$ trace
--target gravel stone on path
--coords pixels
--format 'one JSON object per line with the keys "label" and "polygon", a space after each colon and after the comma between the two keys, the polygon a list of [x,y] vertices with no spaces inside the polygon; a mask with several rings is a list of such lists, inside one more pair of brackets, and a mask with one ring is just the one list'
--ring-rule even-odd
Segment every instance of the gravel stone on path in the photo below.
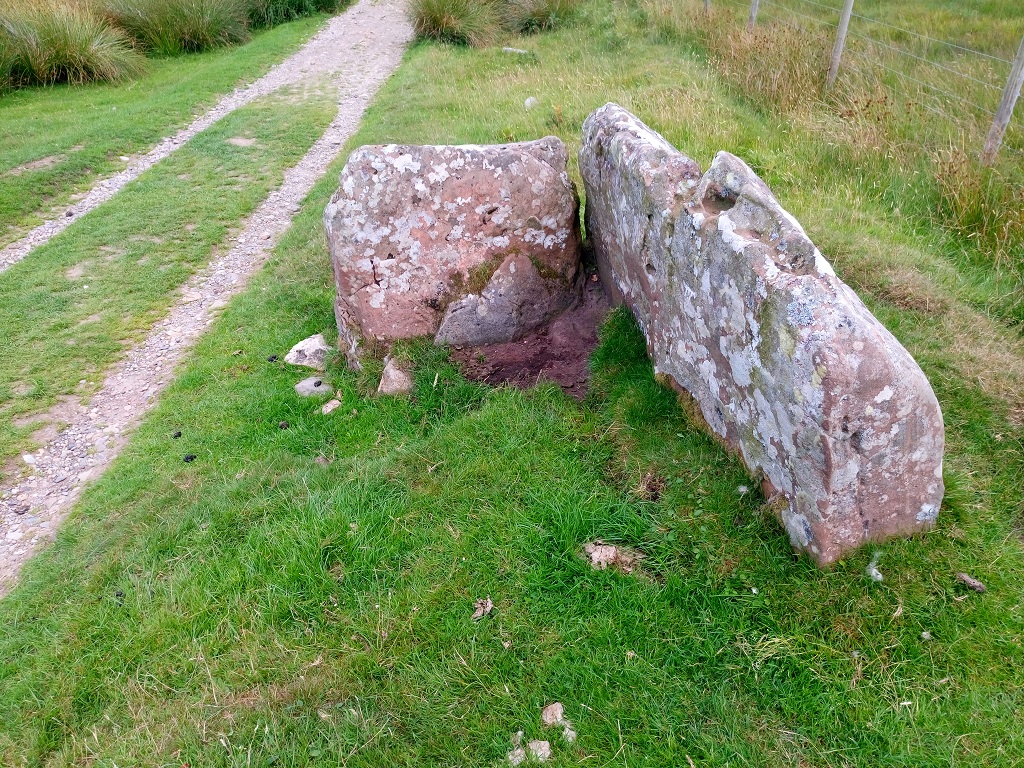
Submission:
{"label": "gravel stone on path", "polygon": [[[128,436],[174,376],[175,369],[232,296],[241,291],[291,224],[293,214],[357,127],[366,106],[389,75],[396,69],[412,34],[403,3],[363,0],[335,18],[304,48],[252,86],[227,98],[207,115],[145,156],[148,167],[169,154],[177,145],[239,106],[290,83],[327,76],[338,91],[339,110],[333,122],[298,164],[286,172],[283,184],[251,215],[230,249],[185,283],[180,300],[121,361],[108,370],[103,387],[71,418],[69,426],[31,456],[33,461],[24,465],[33,472],[9,487],[0,487],[0,597],[9,591],[26,560],[52,538],[86,483],[98,478],[126,445]],[[91,196],[74,208],[97,205],[134,177],[117,182],[121,175],[107,182],[116,186],[97,201]],[[39,233],[28,249],[57,233]],[[0,271],[10,254],[10,248],[0,252]],[[270,239],[260,239],[260,233],[270,233]]]}

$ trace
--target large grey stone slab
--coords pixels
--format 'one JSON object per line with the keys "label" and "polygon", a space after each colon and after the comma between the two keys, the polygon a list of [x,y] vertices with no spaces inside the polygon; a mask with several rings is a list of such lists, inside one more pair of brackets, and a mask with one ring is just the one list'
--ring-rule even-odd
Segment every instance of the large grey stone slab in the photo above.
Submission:
{"label": "large grey stone slab", "polygon": [[643,331],[657,374],[692,398],[693,409],[715,436],[737,453],[774,501],[794,547],[807,551],[818,564],[829,564],[862,544],[922,531],[934,525],[944,492],[942,473],[944,431],[940,407],[924,374],[908,352],[836,275],[797,221],[782,208],[767,186],[739,158],[721,151],[706,172],[620,106],[608,104],[586,120],[580,162],[587,197],[586,224],[605,283],[614,298],[629,305]]}

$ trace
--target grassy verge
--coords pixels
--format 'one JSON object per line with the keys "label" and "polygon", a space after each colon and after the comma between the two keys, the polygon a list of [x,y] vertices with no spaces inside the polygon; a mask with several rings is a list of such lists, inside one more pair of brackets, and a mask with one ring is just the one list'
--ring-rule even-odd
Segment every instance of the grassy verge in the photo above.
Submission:
{"label": "grassy verge", "polygon": [[217,99],[239,84],[255,80],[311,36],[323,22],[323,16],[293,22],[259,34],[245,46],[182,58],[153,60],[145,77],[125,84],[98,84],[87,87],[58,86],[0,94],[0,246],[12,241],[99,180],[125,167],[119,158],[148,148],[210,107]]}
{"label": "grassy verge", "polygon": [[[296,163],[333,118],[334,106],[327,97],[296,104],[286,95],[271,97],[233,113],[121,192],[118,197],[82,220],[0,276],[0,290],[7,297],[0,308],[0,324],[8,341],[0,352],[0,455],[6,458],[25,446],[36,424],[31,417],[44,411],[60,396],[70,393],[85,395],[100,386],[105,368],[120,356],[128,343],[160,316],[175,296],[175,289],[197,269],[280,180],[285,169]],[[253,146],[238,146],[227,141],[236,136],[254,140]]]}
{"label": "grassy verge", "polygon": [[[553,741],[553,764],[696,766],[1014,766],[1023,752],[1024,614],[1020,605],[1023,432],[1010,416],[1022,358],[1012,334],[974,307],[979,292],[938,249],[942,234],[886,209],[839,165],[822,176],[822,160],[840,156],[785,121],[767,118],[717,84],[700,63],[640,36],[621,8],[592,0],[578,27],[533,40],[535,63],[490,52],[419,46],[382,93],[352,144],[393,141],[498,141],[555,132],[576,143],[583,115],[610,98],[628,105],[706,164],[715,149],[728,148],[752,160],[884,321],[922,362],[948,418],[948,497],[935,533],[882,548],[882,584],[863,576],[872,551],[861,552],[825,573],[796,558],[736,464],[683,419],[672,395],[655,384],[637,330],[623,313],[610,319],[594,362],[594,392],[582,405],[545,386],[526,393],[467,385],[436,349],[405,347],[416,364],[416,390],[410,399],[371,399],[372,379],[337,369],[328,372],[345,405],[328,418],[292,392],[300,372],[265,360],[307,334],[332,327],[332,290],[319,219],[336,173],[319,185],[267,270],[226,311],[113,470],[89,492],[54,546],[28,566],[21,586],[0,604],[0,760],[9,765],[500,765],[516,732]],[[637,576],[591,571],[579,553],[594,538],[631,545],[647,555]],[[573,745],[539,726],[540,707],[561,700],[580,737]],[[956,584],[955,572],[968,571],[990,587],[980,596]],[[491,595],[493,616],[474,624],[473,601]],[[645,475],[665,482],[653,502]],[[521,109],[532,94],[544,109]]]}
{"label": "grassy verge", "polygon": [[[1006,60],[1017,48],[1021,31],[1010,11],[977,4],[954,15],[943,3],[925,0],[898,6],[905,19],[891,16],[896,7],[869,3],[859,4],[837,85],[828,92],[824,84],[838,11],[828,4],[766,4],[753,31],[748,31],[746,10],[730,4],[715,4],[709,14],[698,0],[643,0],[634,11],[653,34],[700,53],[743,100],[771,115],[782,116],[821,147],[838,145],[835,157],[844,176],[860,175],[863,187],[890,209],[915,216],[949,234],[943,246],[949,255],[966,266],[977,265],[988,290],[987,307],[1019,324],[1024,320],[1024,148],[1021,120],[1012,123],[999,159],[992,167],[983,167],[978,160],[1010,66]],[[981,51],[977,54],[937,40],[949,40]],[[919,33],[901,31],[911,22]],[[822,163],[825,176],[836,170]]]}
{"label": "grassy verge", "polygon": [[82,84],[93,81],[116,81],[133,77],[146,67],[142,52],[154,56],[176,56],[249,41],[251,27],[265,27],[308,15],[337,12],[346,0],[0,0],[0,90],[60,83]]}

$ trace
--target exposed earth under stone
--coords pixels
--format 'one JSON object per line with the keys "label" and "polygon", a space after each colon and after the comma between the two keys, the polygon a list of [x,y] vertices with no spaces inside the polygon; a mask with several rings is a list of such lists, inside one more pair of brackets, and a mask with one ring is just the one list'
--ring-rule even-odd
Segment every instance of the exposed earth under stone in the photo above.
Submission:
{"label": "exposed earth under stone", "polygon": [[611,306],[596,275],[588,279],[584,301],[576,307],[515,341],[477,346],[452,347],[451,355],[467,378],[495,386],[507,385],[519,388],[532,387],[542,380],[552,381],[573,397],[581,399],[587,394],[589,378],[589,359],[598,341],[598,329]]}

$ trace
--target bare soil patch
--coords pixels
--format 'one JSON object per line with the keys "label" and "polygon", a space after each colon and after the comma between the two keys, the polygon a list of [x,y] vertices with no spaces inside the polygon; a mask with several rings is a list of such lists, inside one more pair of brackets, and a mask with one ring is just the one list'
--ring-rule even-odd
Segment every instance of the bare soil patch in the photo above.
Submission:
{"label": "bare soil patch", "polygon": [[584,299],[577,307],[564,313],[545,325],[516,341],[472,347],[453,348],[452,355],[466,378],[496,386],[506,385],[524,389],[534,386],[541,380],[548,380],[557,384],[569,395],[581,400],[587,393],[589,378],[589,359],[598,342],[598,329],[611,307],[600,281],[588,277]]}

